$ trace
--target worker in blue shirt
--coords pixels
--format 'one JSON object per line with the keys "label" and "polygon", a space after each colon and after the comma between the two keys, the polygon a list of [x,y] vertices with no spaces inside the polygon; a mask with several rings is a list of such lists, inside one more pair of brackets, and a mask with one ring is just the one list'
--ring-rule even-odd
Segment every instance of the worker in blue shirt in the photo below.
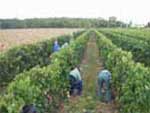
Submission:
{"label": "worker in blue shirt", "polygon": [[[98,92],[99,90],[98,94],[99,92],[99,96],[101,100],[105,97],[105,101],[104,99],[105,102],[110,102],[111,100],[111,93],[110,86],[111,74],[108,70],[104,69],[105,70],[101,70],[98,75],[98,87],[99,85]],[[103,92],[105,89],[105,93]]]}
{"label": "worker in blue shirt", "polygon": [[55,40],[54,43],[53,48],[53,52],[56,52],[60,50],[60,46],[57,40]]}

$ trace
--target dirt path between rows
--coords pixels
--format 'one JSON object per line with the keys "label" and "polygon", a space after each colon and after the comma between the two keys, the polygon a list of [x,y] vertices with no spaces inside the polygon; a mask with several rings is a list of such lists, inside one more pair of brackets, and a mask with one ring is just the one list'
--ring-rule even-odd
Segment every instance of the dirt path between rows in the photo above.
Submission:
{"label": "dirt path between rows", "polygon": [[83,93],[81,97],[79,97],[71,98],[69,102],[66,105],[65,103],[64,113],[118,113],[117,110],[117,109],[114,103],[109,104],[101,103],[98,98],[97,93],[97,76],[99,71],[103,69],[102,62],[100,59],[99,55],[99,51],[94,38],[91,38],[87,45],[87,47],[84,54],[84,57],[81,64],[81,69],[83,81]]}

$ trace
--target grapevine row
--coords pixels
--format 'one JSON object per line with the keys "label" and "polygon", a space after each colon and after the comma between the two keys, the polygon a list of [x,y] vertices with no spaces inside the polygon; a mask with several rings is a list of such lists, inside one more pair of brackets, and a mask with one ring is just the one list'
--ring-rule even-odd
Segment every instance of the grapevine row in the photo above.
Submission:
{"label": "grapevine row", "polygon": [[124,35],[112,32],[108,30],[99,30],[110,39],[111,39],[113,43],[117,45],[117,46],[122,48],[123,50],[130,51],[132,52],[134,60],[137,62],[139,62],[143,63],[147,66],[150,66],[150,45],[147,41],[141,40],[140,39],[131,37]]}
{"label": "grapevine row", "polygon": [[104,61],[105,67],[107,67],[112,73],[112,84],[117,95],[116,101],[117,100],[120,106],[120,112],[123,113],[149,113],[150,111],[150,101],[149,103],[150,97],[150,75],[150,69],[145,67],[141,64],[139,63],[135,63],[132,59],[132,53],[130,52],[125,51],[115,45],[107,38],[102,34],[97,31],[94,32],[98,35],[97,36],[98,44],[100,52],[100,54],[102,57]]}
{"label": "grapevine row", "polygon": [[[37,65],[41,67],[44,66],[49,65],[50,63],[50,59],[49,57],[52,53],[52,49],[55,38],[54,38],[50,40],[46,40],[35,44],[24,45],[13,48],[8,51],[4,53],[0,54],[0,85],[1,87],[4,86],[13,80],[16,75],[24,71],[29,70],[33,67],[37,66]],[[69,35],[59,36],[57,39],[60,44],[61,45],[66,42],[70,42],[68,41],[72,38],[74,38],[84,32],[77,32],[79,33],[74,33],[73,36]]]}
{"label": "grapevine row", "polygon": [[[72,43],[66,48],[61,49],[59,52],[54,53],[51,57],[51,61],[50,65],[40,68],[41,67],[36,67],[28,71],[26,71],[18,75],[12,83],[10,83],[7,89],[7,93],[5,95],[0,98],[0,112],[5,113],[20,113],[21,108],[26,104],[35,104],[35,105],[40,113],[51,112],[56,112],[59,110],[59,106],[64,102],[67,97],[67,93],[69,89],[68,76],[68,74],[70,70],[72,65],[79,64],[82,57],[83,53],[86,43],[88,40],[88,32],[86,32],[81,35]],[[47,96],[51,97],[51,101],[48,101]]]}

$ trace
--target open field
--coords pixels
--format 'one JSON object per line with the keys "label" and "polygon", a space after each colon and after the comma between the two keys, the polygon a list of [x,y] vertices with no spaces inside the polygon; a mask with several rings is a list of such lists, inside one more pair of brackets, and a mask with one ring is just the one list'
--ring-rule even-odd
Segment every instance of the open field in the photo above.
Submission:
{"label": "open field", "polygon": [[43,39],[47,39],[61,35],[68,34],[70,34],[75,31],[80,30],[78,29],[69,29],[65,28],[61,29],[57,28],[49,28],[47,29],[43,28],[41,29],[16,29],[4,30],[0,30],[0,51],[2,51],[14,46],[22,44],[27,44],[32,43],[43,40]]}

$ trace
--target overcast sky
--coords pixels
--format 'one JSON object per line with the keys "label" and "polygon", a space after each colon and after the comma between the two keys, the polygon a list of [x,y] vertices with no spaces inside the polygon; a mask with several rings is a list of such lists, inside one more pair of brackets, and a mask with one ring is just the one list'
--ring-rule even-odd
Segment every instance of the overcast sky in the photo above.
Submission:
{"label": "overcast sky", "polygon": [[135,23],[142,24],[146,24],[149,20],[150,22],[150,0],[0,0],[0,18],[18,18],[22,19],[26,18],[43,17],[91,17],[93,18],[102,17],[106,19],[110,16],[115,16],[120,20],[127,22],[131,20]]}

